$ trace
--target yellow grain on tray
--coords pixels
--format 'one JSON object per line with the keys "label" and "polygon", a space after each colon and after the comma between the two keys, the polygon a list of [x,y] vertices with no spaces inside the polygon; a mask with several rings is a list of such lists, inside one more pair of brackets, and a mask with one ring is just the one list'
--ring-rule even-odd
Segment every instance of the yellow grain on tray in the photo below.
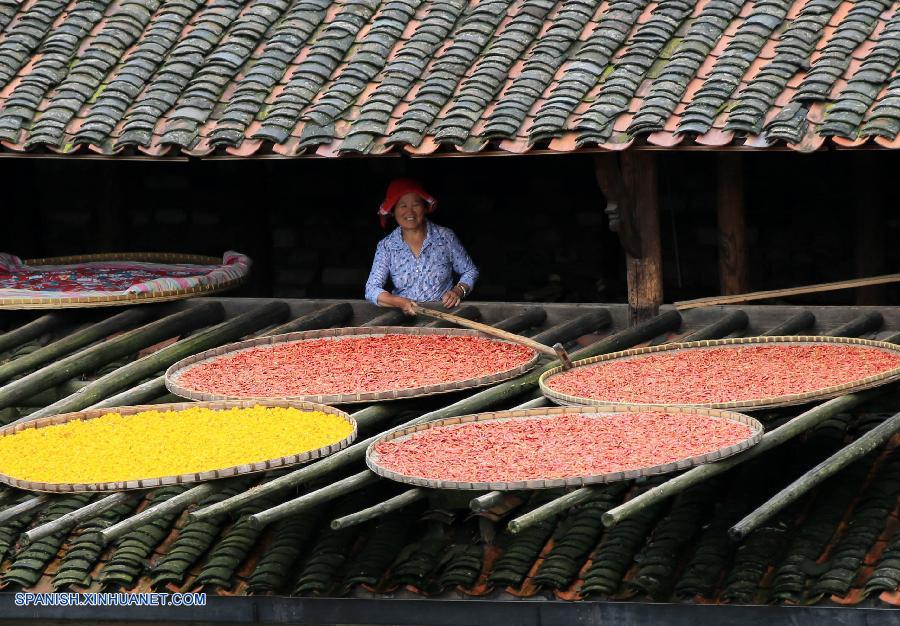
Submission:
{"label": "yellow grain on tray", "polygon": [[254,406],[221,410],[194,408],[178,411],[147,411],[125,416],[115,412],[89,420],[75,420],[62,424],[26,430],[0,438],[0,472],[21,480],[52,483],[92,483],[155,478],[214,470],[302,453],[339,442],[352,433],[352,426],[338,415],[292,408]]}

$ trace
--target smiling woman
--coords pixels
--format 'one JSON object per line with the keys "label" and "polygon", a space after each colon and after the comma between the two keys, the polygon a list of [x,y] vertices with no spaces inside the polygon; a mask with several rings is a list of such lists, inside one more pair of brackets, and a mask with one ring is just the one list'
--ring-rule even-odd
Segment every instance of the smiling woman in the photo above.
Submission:
{"label": "smiling woman", "polygon": [[[414,315],[413,306],[415,302],[440,300],[445,307],[453,308],[472,291],[479,273],[472,260],[452,230],[432,223],[424,217],[435,210],[436,201],[416,180],[396,179],[389,185],[385,199],[379,209],[382,225],[386,226],[389,216],[393,215],[399,227],[379,242],[370,274],[366,284],[365,295],[368,300],[380,306],[399,308],[409,315]],[[390,293],[384,288],[389,278],[394,290]],[[453,285],[454,273],[459,275],[459,281]]]}

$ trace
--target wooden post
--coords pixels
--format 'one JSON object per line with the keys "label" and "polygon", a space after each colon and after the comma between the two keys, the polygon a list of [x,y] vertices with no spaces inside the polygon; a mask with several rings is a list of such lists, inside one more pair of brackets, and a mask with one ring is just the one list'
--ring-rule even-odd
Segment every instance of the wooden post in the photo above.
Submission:
{"label": "wooden post", "polygon": [[659,308],[663,301],[663,290],[660,231],[658,209],[658,188],[656,162],[656,154],[648,151],[634,152],[626,151],[622,156],[623,177],[634,199],[634,210],[632,215],[623,210],[621,220],[633,218],[632,231],[637,233],[641,244],[641,256],[634,256],[626,251],[626,263],[630,324],[634,325],[658,315]]}
{"label": "wooden post", "polygon": [[721,295],[730,295],[748,292],[746,238],[742,164],[741,154],[721,153],[717,155],[717,206],[719,237],[719,270]]}

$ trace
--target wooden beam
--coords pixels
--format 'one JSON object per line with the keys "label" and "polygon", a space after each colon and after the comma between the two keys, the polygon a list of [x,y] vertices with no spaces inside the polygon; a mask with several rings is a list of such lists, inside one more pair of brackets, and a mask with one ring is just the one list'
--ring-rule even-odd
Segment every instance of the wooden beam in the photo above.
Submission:
{"label": "wooden beam", "polygon": [[[634,325],[656,316],[663,301],[663,290],[660,231],[658,209],[658,189],[656,155],[650,152],[627,152],[622,153],[622,168],[626,189],[630,189],[634,199],[633,223],[628,226],[639,236],[641,248],[638,257],[626,252],[626,263],[630,324]],[[628,216],[623,214],[623,226]]]}
{"label": "wooden beam", "polygon": [[747,259],[742,159],[740,154],[724,153],[717,155],[717,204],[719,247],[719,268],[720,288],[722,295],[746,293],[749,289],[747,274]]}

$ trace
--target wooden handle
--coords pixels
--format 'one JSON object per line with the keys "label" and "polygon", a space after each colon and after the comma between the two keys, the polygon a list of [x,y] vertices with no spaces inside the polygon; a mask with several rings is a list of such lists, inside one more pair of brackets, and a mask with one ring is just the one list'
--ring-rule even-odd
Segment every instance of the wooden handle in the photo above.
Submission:
{"label": "wooden handle", "polygon": [[562,345],[558,343],[553,347],[542,344],[529,338],[502,330],[489,325],[474,321],[451,314],[427,308],[415,303],[413,303],[414,311],[419,314],[451,322],[461,326],[477,330],[490,335],[529,347],[541,353],[560,359],[567,370],[572,366],[572,362]]}
{"label": "wooden handle", "polygon": [[682,310],[704,306],[740,303],[755,300],[782,297],[853,288],[896,282],[900,282],[900,274],[891,274],[864,278],[774,290],[752,292],[741,294],[715,296],[685,301],[675,302],[674,305],[677,310]]}

